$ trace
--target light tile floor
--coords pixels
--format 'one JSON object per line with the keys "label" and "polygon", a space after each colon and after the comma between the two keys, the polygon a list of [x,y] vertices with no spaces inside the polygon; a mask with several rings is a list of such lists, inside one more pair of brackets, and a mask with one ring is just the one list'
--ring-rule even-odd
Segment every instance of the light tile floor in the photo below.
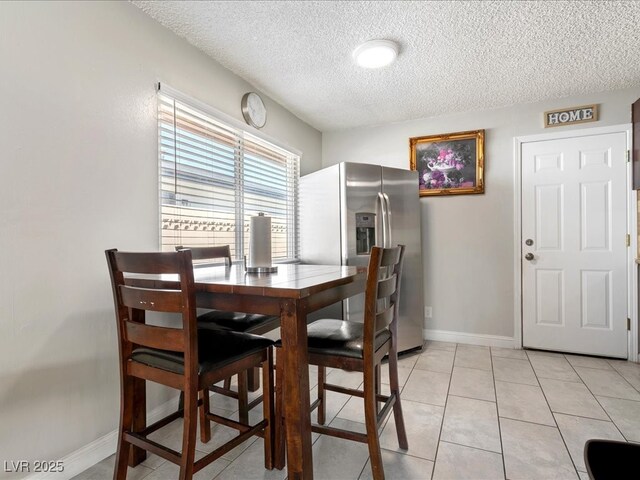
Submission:
{"label": "light tile floor", "polygon": [[[570,479],[587,478],[582,452],[585,441],[592,437],[640,442],[640,365],[626,362],[543,352],[514,350],[428,341],[422,354],[400,358],[400,373],[404,414],[409,444],[407,452],[398,448],[393,415],[380,433],[385,472],[388,479]],[[366,445],[314,434],[313,441],[314,471],[316,479],[371,479],[371,474]],[[263,470],[262,439],[247,441],[195,476],[197,480],[224,479],[284,479],[287,471]],[[332,425],[364,431],[362,401],[328,391],[327,419]],[[128,478],[154,480],[168,479],[177,477],[176,467],[151,454],[145,463],[131,470]],[[114,459],[113,455],[77,476],[77,480],[111,478]],[[178,420],[157,433],[155,439],[179,449],[181,424]],[[361,374],[333,370],[328,373],[328,382],[356,388],[361,382]],[[221,413],[233,414],[234,404],[227,399],[214,396],[213,403]],[[221,440],[228,437],[232,431],[217,425],[213,433]],[[198,457],[217,446],[197,443]],[[315,392],[316,373],[311,367],[312,399]],[[388,382],[388,375],[383,375],[383,382]]]}

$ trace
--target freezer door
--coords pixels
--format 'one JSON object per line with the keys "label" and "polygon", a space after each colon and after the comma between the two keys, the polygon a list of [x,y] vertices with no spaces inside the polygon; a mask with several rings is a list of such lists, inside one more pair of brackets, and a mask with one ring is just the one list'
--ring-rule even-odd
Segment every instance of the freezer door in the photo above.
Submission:
{"label": "freezer door", "polygon": [[399,352],[422,346],[424,301],[422,256],[421,247],[421,222],[417,172],[386,167],[382,167],[382,190],[388,199],[390,229],[391,233],[390,240],[391,245],[403,244],[406,246],[401,285],[398,333]]}
{"label": "freezer door", "polygon": [[[371,238],[375,239],[375,245],[380,246],[382,241],[381,212],[379,194],[381,190],[381,166],[353,163],[341,163],[341,237],[343,258],[341,264],[352,266],[367,266],[369,259],[367,248],[372,246]],[[343,318],[347,320],[363,322],[364,294],[349,298],[343,302]],[[374,232],[370,233],[370,228],[374,228]]]}

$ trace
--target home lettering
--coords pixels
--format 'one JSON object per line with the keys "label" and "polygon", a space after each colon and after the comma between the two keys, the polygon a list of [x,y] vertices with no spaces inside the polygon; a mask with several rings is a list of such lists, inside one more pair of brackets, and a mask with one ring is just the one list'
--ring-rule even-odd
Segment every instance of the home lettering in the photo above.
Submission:
{"label": "home lettering", "polygon": [[597,120],[594,106],[589,106],[587,107],[581,107],[572,109],[549,112],[546,113],[546,126],[557,126],[565,124],[594,121]]}

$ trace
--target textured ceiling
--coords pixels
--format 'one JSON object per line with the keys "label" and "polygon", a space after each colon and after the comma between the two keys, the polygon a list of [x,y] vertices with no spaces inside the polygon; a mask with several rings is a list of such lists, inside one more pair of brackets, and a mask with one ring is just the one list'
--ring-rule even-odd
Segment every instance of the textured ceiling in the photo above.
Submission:
{"label": "textured ceiling", "polygon": [[[401,1],[132,1],[135,5],[321,131],[336,130],[525,103],[577,94],[617,89],[640,85],[640,2],[552,1],[413,2]],[[376,38],[393,39],[401,45],[400,55],[392,66],[378,70],[362,70],[352,61],[351,52],[359,43]]]}

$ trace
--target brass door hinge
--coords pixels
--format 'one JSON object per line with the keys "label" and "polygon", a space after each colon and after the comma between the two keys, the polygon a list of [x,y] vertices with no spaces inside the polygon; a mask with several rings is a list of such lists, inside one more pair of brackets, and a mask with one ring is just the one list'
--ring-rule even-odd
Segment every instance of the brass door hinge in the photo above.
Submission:
{"label": "brass door hinge", "polygon": [[627,162],[630,162],[631,160],[631,154],[630,150],[627,150],[626,153],[626,158]]}
{"label": "brass door hinge", "polygon": [[626,246],[629,247],[630,247],[631,243],[631,238],[630,234],[626,234]]}
{"label": "brass door hinge", "polygon": [[630,318],[627,318],[627,330],[630,331],[631,329],[631,322]]}

